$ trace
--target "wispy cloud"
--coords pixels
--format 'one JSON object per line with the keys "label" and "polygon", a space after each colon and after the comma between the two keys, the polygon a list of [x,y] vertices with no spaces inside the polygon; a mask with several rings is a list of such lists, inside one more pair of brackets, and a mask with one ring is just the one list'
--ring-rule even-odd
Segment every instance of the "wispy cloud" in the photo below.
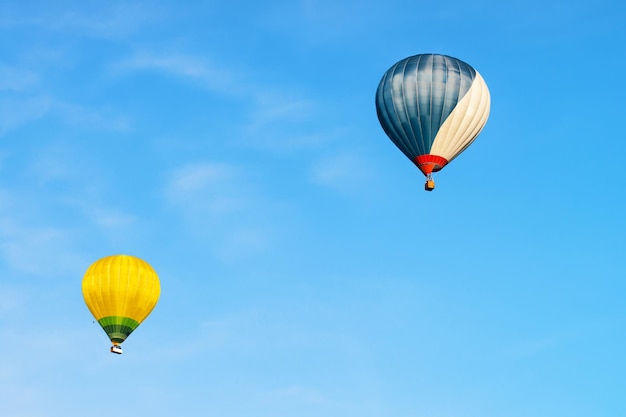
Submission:
{"label": "wispy cloud", "polygon": [[265,394],[266,399],[273,404],[295,404],[301,406],[322,405],[330,403],[330,402],[326,395],[319,390],[314,388],[301,385],[291,385],[275,389]]}
{"label": "wispy cloud", "polygon": [[234,73],[228,69],[216,66],[208,60],[180,54],[156,54],[145,52],[141,52],[127,59],[114,63],[111,67],[112,71],[117,73],[127,71],[155,71],[175,77],[192,81],[209,90],[230,95],[238,95],[245,94],[243,86]]}
{"label": "wispy cloud", "polygon": [[10,66],[4,65],[0,65],[0,90],[19,92],[31,88],[39,82],[40,78],[38,74],[32,70]]}
{"label": "wispy cloud", "polygon": [[0,136],[32,121],[40,118],[50,111],[52,107],[52,100],[47,97],[34,97],[21,99],[13,98],[0,98]]}
{"label": "wispy cloud", "polygon": [[[58,308],[44,302],[50,299],[39,294],[39,299],[30,306],[32,316],[22,314],[14,321],[8,321],[0,329],[0,338],[10,341],[10,348],[6,348],[0,363],[0,401],[3,405],[3,416],[11,417],[32,416],[49,416],[51,411],[50,402],[51,389],[57,384],[68,386],[73,384],[73,380],[81,375],[81,371],[75,373],[67,379],[63,371],[69,364],[88,363],[81,353],[83,349],[77,348],[87,340],[78,328],[67,326],[68,316],[58,315]],[[48,404],[45,408],[40,405]],[[74,304],[71,300],[68,304]],[[63,301],[67,303],[67,298]]]}
{"label": "wispy cloud", "polygon": [[325,144],[332,140],[337,134],[332,129],[319,123],[322,111],[319,103],[286,83],[277,85],[265,84],[251,76],[252,71],[248,71],[244,68],[235,69],[236,65],[216,64],[208,58],[182,54],[140,52],[133,56],[112,65],[112,71],[116,73],[143,71],[153,71],[194,84],[210,92],[241,101],[243,110],[238,125],[238,138],[233,140],[243,146],[281,152],[315,148]]}
{"label": "wispy cloud", "polygon": [[551,349],[553,348],[563,341],[563,337],[559,335],[551,335],[546,337],[525,341],[510,347],[505,352],[505,356],[512,358],[520,358],[533,356]]}
{"label": "wispy cloud", "polygon": [[521,359],[533,357],[553,351],[571,342],[580,338],[588,338],[590,333],[595,333],[602,329],[607,324],[603,322],[597,323],[590,322],[581,324],[576,328],[557,330],[548,334],[534,338],[530,338],[509,346],[503,350],[504,357],[511,359]]}
{"label": "wispy cloud", "polygon": [[78,260],[71,249],[73,240],[71,234],[68,230],[52,227],[34,227],[17,224],[14,218],[4,216],[0,218],[0,254],[7,264],[16,271],[43,276],[55,275],[72,269]]}
{"label": "wispy cloud", "polygon": [[[80,242],[84,241],[85,231],[89,230],[89,234],[101,241],[101,247],[108,247],[107,242],[117,248],[121,243],[124,248],[136,239],[140,239],[144,232],[142,228],[145,224],[141,220],[141,216],[138,214],[119,207],[115,203],[96,195],[91,195],[79,200],[74,199],[67,202],[70,210],[73,210],[84,219],[83,232],[81,236],[76,236],[75,239]],[[100,190],[104,196],[106,191]]]}
{"label": "wispy cloud", "polygon": [[287,95],[281,95],[265,93],[256,95],[258,107],[251,112],[250,118],[251,128],[263,127],[270,124],[279,123],[288,120],[294,122],[301,122],[307,120],[316,110],[315,105],[312,101],[298,97],[291,97]]}
{"label": "wispy cloud", "polygon": [[132,126],[132,119],[128,116],[111,109],[99,107],[93,108],[94,107],[59,100],[55,100],[52,104],[52,110],[69,125],[86,129],[103,131],[127,132],[131,130]]}
{"label": "wispy cloud", "polygon": [[311,165],[310,178],[313,183],[338,190],[351,192],[366,187],[371,180],[373,174],[368,168],[368,162],[360,155],[355,153],[341,152],[336,154],[318,159]]}
{"label": "wispy cloud", "polygon": [[95,206],[90,210],[91,216],[97,225],[103,229],[107,230],[126,229],[137,221],[137,216],[134,215],[115,208],[111,208],[99,206]]}
{"label": "wispy cloud", "polygon": [[270,204],[254,186],[252,180],[245,175],[245,171],[234,165],[206,162],[182,166],[169,174],[165,188],[165,196],[170,205],[177,208],[186,222],[194,230],[202,231],[201,235],[207,235],[207,229],[211,237],[211,245],[215,253],[225,260],[233,260],[250,253],[264,252],[268,247],[272,239],[272,217],[277,217],[272,208],[276,204]]}
{"label": "wispy cloud", "polygon": [[250,339],[255,338],[257,330],[262,324],[254,311],[241,311],[225,315],[217,316],[207,320],[199,320],[196,327],[190,330],[190,332],[176,341],[172,341],[172,345],[166,343],[153,349],[144,359],[149,362],[156,361],[160,362],[165,358],[172,360],[187,360],[194,357],[203,356],[210,352],[230,353],[243,347],[256,345],[258,341]]}
{"label": "wispy cloud", "polygon": [[16,5],[5,4],[0,10],[0,27],[4,28],[29,27],[35,27],[43,30],[59,32],[76,33],[98,38],[113,39],[127,36],[138,31],[146,25],[158,22],[175,11],[160,7],[148,7],[143,4],[128,2],[118,2],[112,4],[108,3],[98,6],[90,5],[86,6],[81,3],[73,5],[50,3],[40,4],[36,7],[15,7]]}
{"label": "wispy cloud", "polygon": [[381,24],[381,17],[389,13],[389,9],[374,2],[369,2],[367,7],[359,7],[355,8],[353,2],[341,0],[331,2],[318,0],[302,0],[298,1],[281,2],[279,6],[268,7],[264,19],[267,24],[277,28],[291,38],[300,40],[304,38],[308,42],[316,44],[329,42],[329,40],[333,40],[366,36],[371,32],[371,28]]}
{"label": "wispy cloud", "polygon": [[246,207],[245,196],[239,170],[234,166],[222,163],[200,163],[182,166],[170,174],[166,191],[168,198],[176,205],[192,209],[199,209],[215,216],[224,215],[230,215]]}
{"label": "wispy cloud", "polygon": [[241,138],[239,142],[253,148],[269,150],[280,153],[288,153],[321,148],[336,140],[340,133],[336,128],[324,124],[320,124],[320,120],[324,120],[321,106],[313,99],[302,97],[292,93],[277,91],[273,92],[259,92],[255,98],[255,105],[246,116],[241,128]]}
{"label": "wispy cloud", "polygon": [[45,277],[61,276],[78,265],[86,264],[80,249],[88,235],[100,237],[114,235],[121,230],[130,234],[137,218],[106,200],[106,181],[101,178],[97,169],[89,167],[88,158],[78,155],[72,147],[57,145],[49,145],[37,149],[36,153],[21,164],[6,182],[7,186],[0,190],[0,257],[8,268],[14,272]]}
{"label": "wispy cloud", "polygon": [[148,23],[158,21],[167,14],[160,7],[148,7],[144,4],[129,2],[123,2],[104,7],[94,10],[90,8],[86,10],[64,10],[58,14],[58,19],[53,24],[56,28],[74,30],[89,34],[92,36],[106,38],[116,38],[130,34],[138,31]]}
{"label": "wispy cloud", "polygon": [[20,289],[6,285],[2,285],[0,288],[0,313],[5,314],[9,314],[14,313],[18,311],[24,306],[26,301],[28,297],[27,293]]}
{"label": "wispy cloud", "polygon": [[[125,132],[131,128],[131,120],[126,116],[104,109],[94,109],[78,104],[69,103],[50,96],[34,93],[19,96],[5,97],[0,98],[0,136],[5,135],[9,132],[40,119],[46,115],[53,114],[72,126],[88,129],[94,129]],[[21,86],[14,88],[26,89],[28,84],[24,82]]]}

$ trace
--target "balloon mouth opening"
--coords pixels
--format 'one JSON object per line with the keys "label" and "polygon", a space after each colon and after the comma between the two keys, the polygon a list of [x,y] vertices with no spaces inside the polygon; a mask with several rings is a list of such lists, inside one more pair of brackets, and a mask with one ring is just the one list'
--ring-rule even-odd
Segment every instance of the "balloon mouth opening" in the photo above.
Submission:
{"label": "balloon mouth opening", "polygon": [[433,172],[437,172],[443,168],[449,161],[441,156],[429,154],[419,155],[412,160],[425,176],[427,176]]}

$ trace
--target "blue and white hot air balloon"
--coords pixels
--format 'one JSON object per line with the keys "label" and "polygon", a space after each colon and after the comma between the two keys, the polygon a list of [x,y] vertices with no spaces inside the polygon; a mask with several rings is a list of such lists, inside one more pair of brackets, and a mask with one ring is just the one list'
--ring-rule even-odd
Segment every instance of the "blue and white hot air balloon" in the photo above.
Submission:
{"label": "blue and white hot air balloon", "polygon": [[429,191],[435,188],[432,173],[440,170],[468,147],[476,138],[486,124],[490,109],[490,95],[486,84],[480,74],[468,64],[458,59],[448,56],[436,54],[420,54],[403,59],[391,67],[382,77],[376,93],[376,107],[379,120],[384,130],[393,142],[427,177],[425,189]]}

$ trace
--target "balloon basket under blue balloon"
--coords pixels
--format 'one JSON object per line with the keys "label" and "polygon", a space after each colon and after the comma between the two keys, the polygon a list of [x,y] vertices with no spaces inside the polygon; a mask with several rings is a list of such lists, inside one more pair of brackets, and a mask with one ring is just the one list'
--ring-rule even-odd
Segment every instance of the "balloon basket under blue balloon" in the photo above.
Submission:
{"label": "balloon basket under blue balloon", "polygon": [[434,190],[435,186],[435,183],[431,175],[429,174],[428,173],[427,178],[425,183],[425,187],[424,185],[426,191],[430,191]]}

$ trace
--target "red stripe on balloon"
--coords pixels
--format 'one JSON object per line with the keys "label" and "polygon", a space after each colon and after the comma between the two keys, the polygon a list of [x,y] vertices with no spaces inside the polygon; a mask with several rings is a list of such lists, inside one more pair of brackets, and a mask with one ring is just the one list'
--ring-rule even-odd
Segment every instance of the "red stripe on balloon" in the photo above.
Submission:
{"label": "red stripe on balloon", "polygon": [[436,172],[442,169],[448,162],[448,160],[442,157],[437,155],[427,154],[416,156],[413,161],[416,165],[423,173],[425,175],[431,174],[432,172]]}

